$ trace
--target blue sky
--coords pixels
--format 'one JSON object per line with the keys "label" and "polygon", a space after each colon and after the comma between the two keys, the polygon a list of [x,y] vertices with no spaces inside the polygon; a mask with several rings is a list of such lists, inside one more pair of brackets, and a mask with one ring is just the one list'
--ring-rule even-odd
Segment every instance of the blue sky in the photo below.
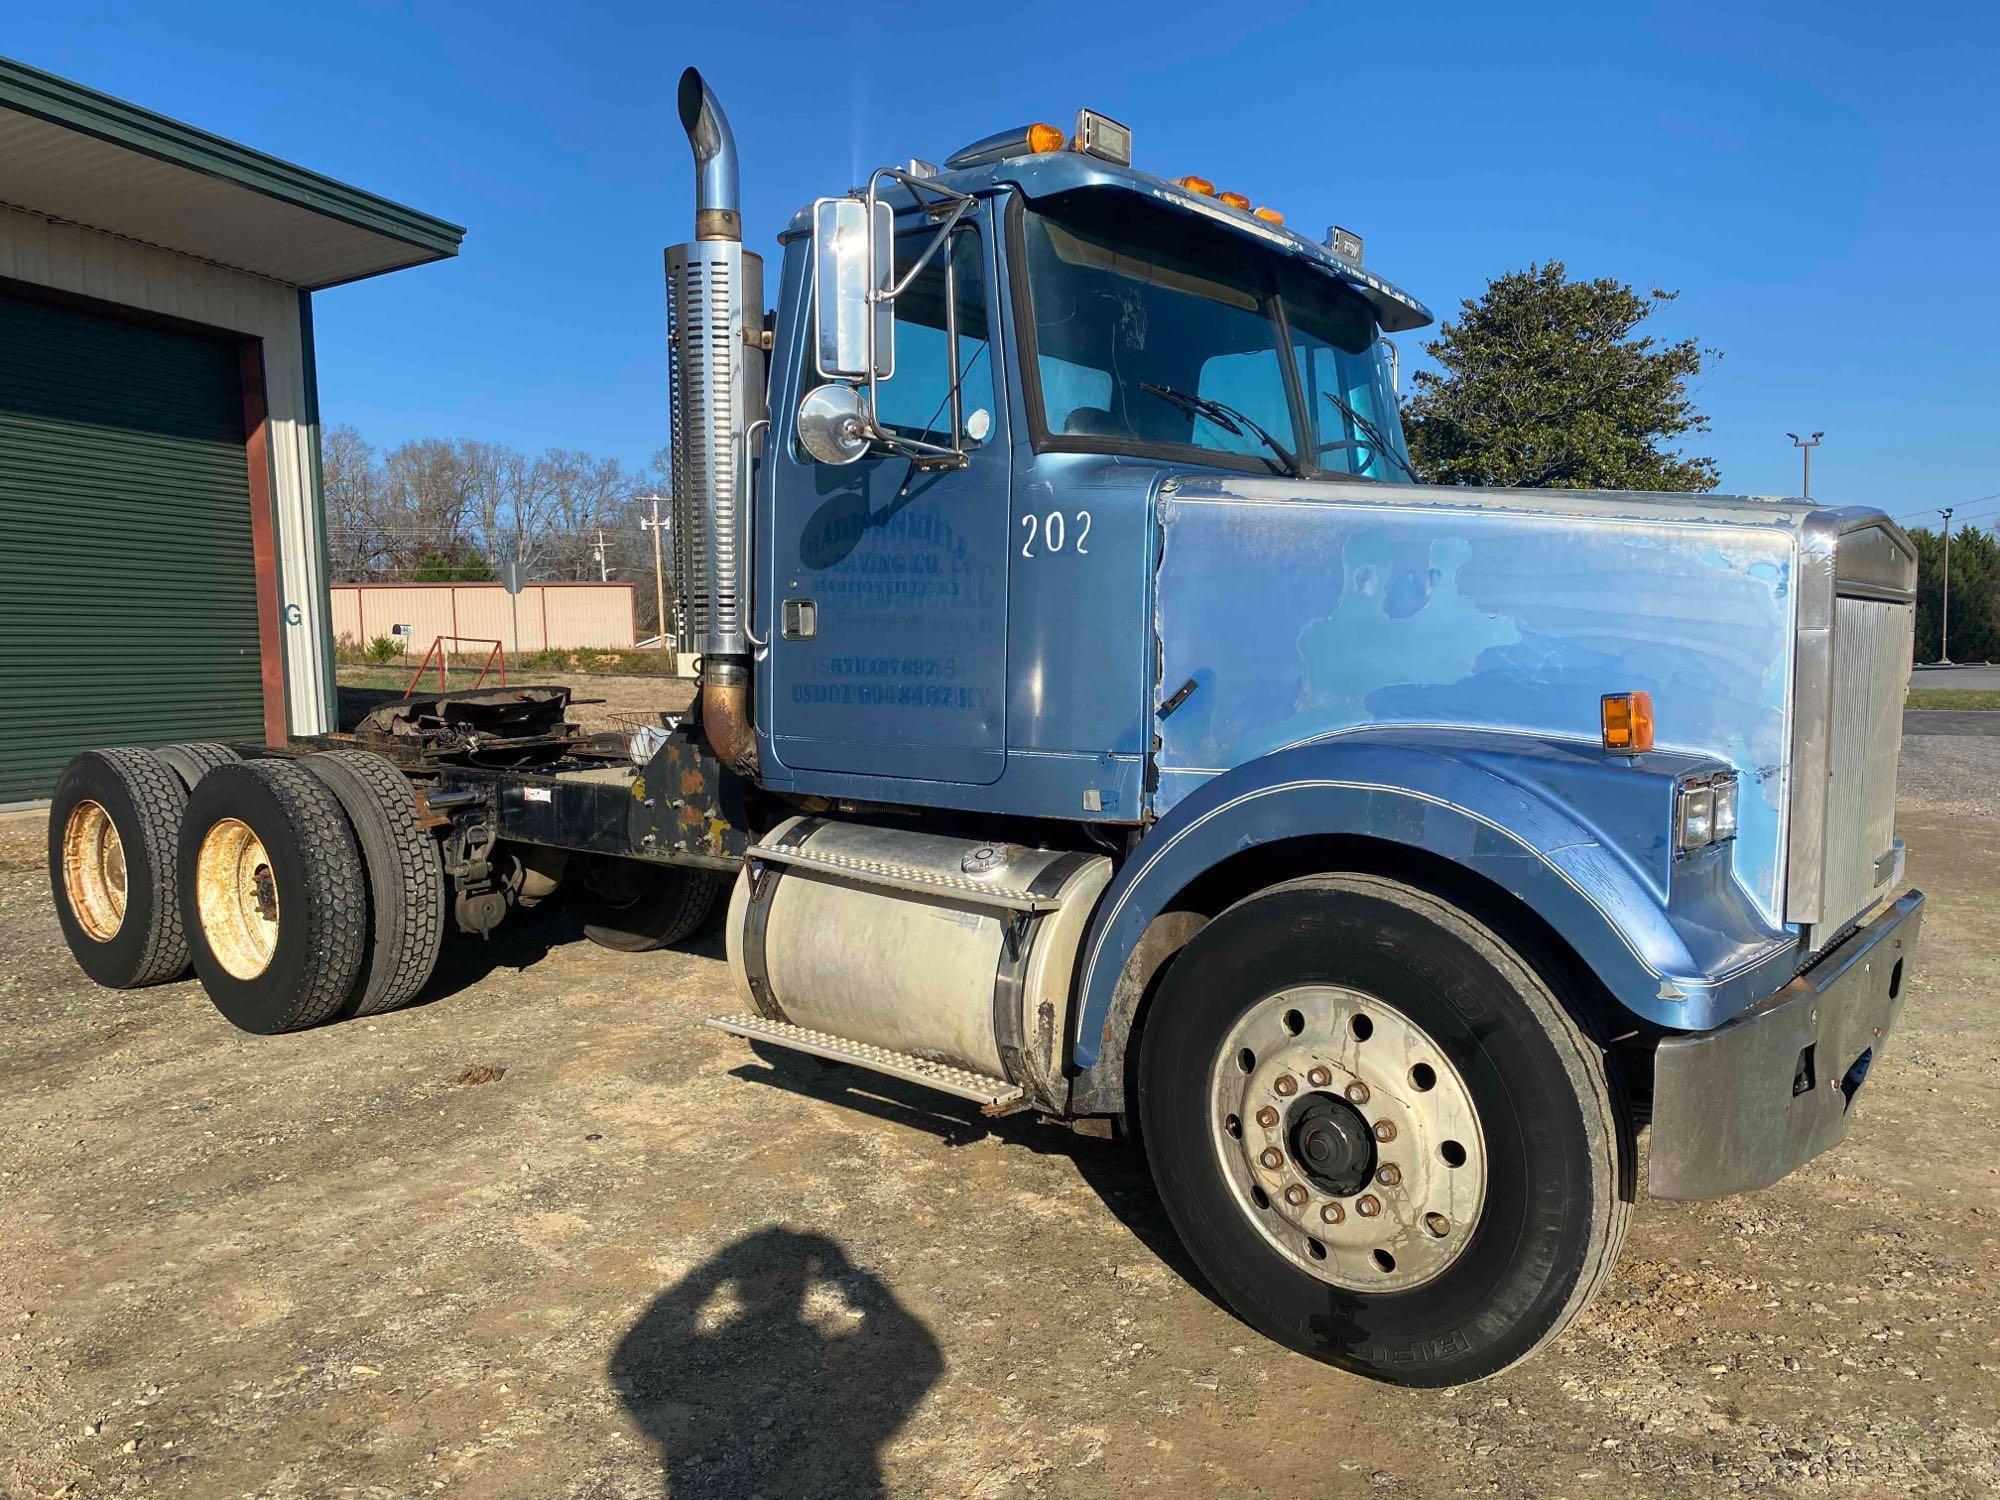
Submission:
{"label": "blue sky", "polygon": [[10,55],[469,226],[462,259],[328,292],[317,305],[324,414],[383,443],[425,434],[580,448],[641,462],[665,440],[660,247],[689,236],[691,169],[673,111],[673,80],[690,61],[710,73],[731,113],[744,159],[747,237],[765,252],[792,208],[910,154],[935,157],[1002,126],[1098,107],[1133,126],[1139,166],[1211,176],[1313,230],[1336,221],[1365,233],[1370,264],[1448,316],[1493,275],[1538,258],[1683,294],[1656,323],[1725,352],[1698,392],[1727,491],[1795,493],[1799,466],[1784,431],[1826,430],[1814,469],[1817,495],[1912,516],[1953,501],[1975,525],[2000,520],[2000,21],[1987,5],[1664,5],[1010,5],[1002,7],[493,3],[162,6],[73,2],[11,9],[0,43]]}

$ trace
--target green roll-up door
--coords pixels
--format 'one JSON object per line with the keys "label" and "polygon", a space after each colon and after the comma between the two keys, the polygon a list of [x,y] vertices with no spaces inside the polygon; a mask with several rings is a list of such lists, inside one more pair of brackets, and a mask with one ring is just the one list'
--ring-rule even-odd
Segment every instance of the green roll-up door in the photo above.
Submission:
{"label": "green roll-up door", "polygon": [[64,761],[81,749],[109,745],[156,745],[196,739],[261,739],[263,706],[239,349],[233,344],[0,291],[0,804],[48,796]]}

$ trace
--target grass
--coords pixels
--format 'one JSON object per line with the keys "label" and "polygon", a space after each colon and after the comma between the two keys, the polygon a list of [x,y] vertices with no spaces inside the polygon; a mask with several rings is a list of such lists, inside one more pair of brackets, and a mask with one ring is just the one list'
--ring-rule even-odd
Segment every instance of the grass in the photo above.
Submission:
{"label": "grass", "polygon": [[[616,648],[587,648],[534,651],[508,656],[509,674],[549,673],[605,675],[667,676],[666,653],[656,649]],[[420,652],[385,663],[367,661],[362,651],[346,638],[336,645],[336,660],[343,675],[350,670],[401,672],[405,682],[421,658]],[[480,648],[455,649],[451,659],[454,673],[467,666],[475,675],[484,657]],[[434,661],[429,672],[436,673]]]}
{"label": "grass", "polygon": [[2000,690],[1942,689],[1913,689],[1909,691],[1905,707],[1914,710],[2000,710]]}

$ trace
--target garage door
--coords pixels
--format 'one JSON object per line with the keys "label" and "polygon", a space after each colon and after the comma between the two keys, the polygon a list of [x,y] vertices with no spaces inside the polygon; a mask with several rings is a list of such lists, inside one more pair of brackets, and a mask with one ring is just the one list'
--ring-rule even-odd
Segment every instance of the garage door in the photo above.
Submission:
{"label": "garage door", "polygon": [[0,804],[47,796],[64,761],[79,749],[105,745],[155,745],[194,739],[262,738],[260,656],[238,346],[0,292]]}

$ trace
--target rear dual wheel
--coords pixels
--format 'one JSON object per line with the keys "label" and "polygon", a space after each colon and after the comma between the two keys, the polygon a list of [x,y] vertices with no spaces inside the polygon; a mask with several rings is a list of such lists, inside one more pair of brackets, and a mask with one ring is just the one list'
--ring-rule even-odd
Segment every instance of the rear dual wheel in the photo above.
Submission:
{"label": "rear dual wheel", "polygon": [[1166,1208],[1188,1249],[1232,1309],[1267,1336],[1328,1363],[1398,1384],[1439,1387],[1488,1377],[1529,1356],[1576,1318],[1608,1274],[1629,1217],[1629,1135],[1614,1105],[1604,1057],[1536,971],[1486,927],[1431,894],[1378,877],[1333,875],[1284,883],[1236,904],[1202,930],[1170,969],[1142,1035],[1139,1108],[1145,1147]]}
{"label": "rear dual wheel", "polygon": [[189,797],[179,850],[180,903],[189,916],[189,949],[196,972],[217,1009],[240,1029],[266,1035],[298,1029],[332,1018],[355,991],[362,974],[368,931],[367,881],[358,845],[334,792],[295,762],[272,759],[223,765],[204,774]]}
{"label": "rear dual wheel", "polygon": [[91,980],[110,988],[132,988],[176,979],[187,970],[189,955],[175,875],[176,842],[187,803],[187,790],[172,770],[153,753],[142,749],[105,749],[80,753],[66,765],[52,798],[47,859],[58,920],[70,950]]}
{"label": "rear dual wheel", "polygon": [[606,858],[592,862],[572,889],[572,904],[590,941],[605,948],[628,953],[653,951],[678,943],[707,929],[726,907],[727,878],[717,873],[699,868],[657,865],[625,858]]}

